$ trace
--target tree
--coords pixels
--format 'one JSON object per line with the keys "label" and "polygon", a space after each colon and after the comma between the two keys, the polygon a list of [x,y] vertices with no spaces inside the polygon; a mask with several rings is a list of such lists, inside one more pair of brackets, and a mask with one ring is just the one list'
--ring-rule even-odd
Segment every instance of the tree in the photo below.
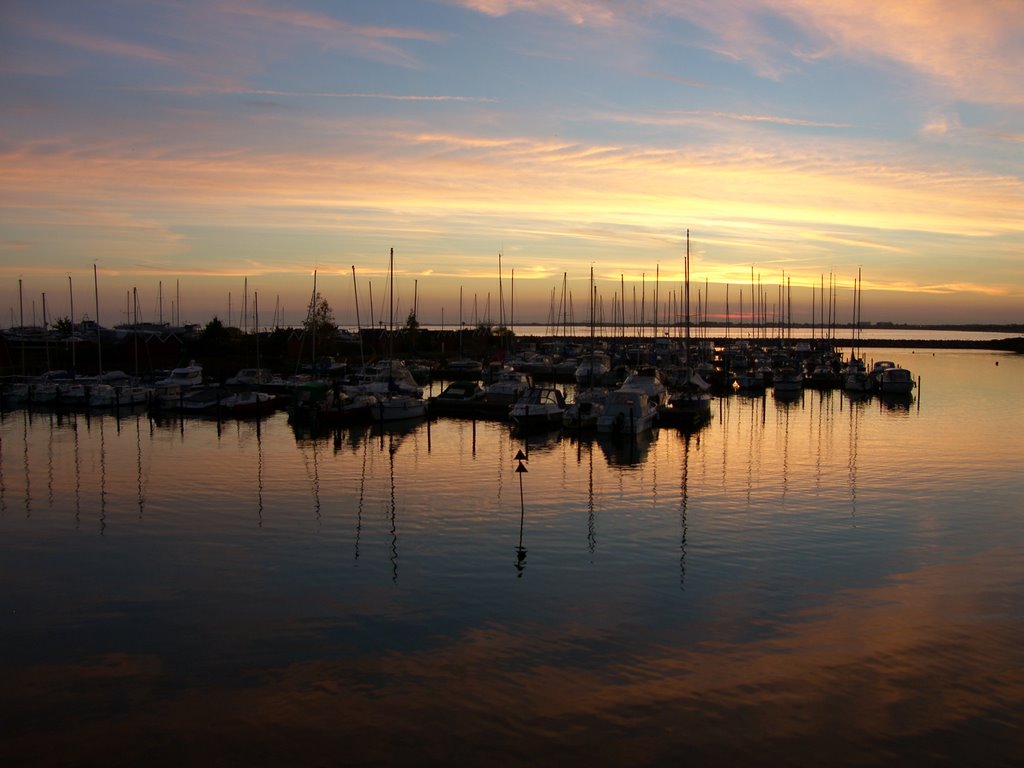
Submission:
{"label": "tree", "polygon": [[202,331],[202,339],[205,343],[214,345],[225,342],[228,337],[227,331],[222,321],[215,315],[207,324]]}
{"label": "tree", "polygon": [[334,335],[337,331],[337,326],[335,322],[333,311],[325,298],[318,291],[314,298],[309,312],[303,324],[304,330],[311,332],[315,330],[319,336],[326,330],[328,335]]}
{"label": "tree", "polygon": [[328,352],[329,342],[336,337],[338,330],[334,317],[333,311],[325,298],[318,291],[311,304],[309,313],[303,324],[304,332],[315,337],[317,352]]}
{"label": "tree", "polygon": [[56,319],[52,324],[53,328],[55,329],[61,338],[67,338],[71,336],[73,327],[71,319],[66,316]]}

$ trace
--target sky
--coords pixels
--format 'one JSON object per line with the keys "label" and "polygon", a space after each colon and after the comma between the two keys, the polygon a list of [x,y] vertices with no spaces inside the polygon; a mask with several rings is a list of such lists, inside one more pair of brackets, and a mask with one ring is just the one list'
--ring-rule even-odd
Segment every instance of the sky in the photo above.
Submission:
{"label": "sky", "polygon": [[[244,323],[301,322],[315,283],[342,326],[402,320],[415,305],[421,323],[546,322],[557,313],[584,322],[595,293],[598,320],[680,315],[687,230],[690,235],[691,307],[713,317],[748,315],[756,295],[766,316],[811,322],[833,284],[838,320],[852,320],[853,286],[860,272],[864,322],[1024,323],[1024,15],[1020,0],[918,0],[894,3],[829,0],[382,0],[353,2],[206,0],[4,1],[0,10],[0,325],[42,323],[44,294],[48,320],[76,313],[110,325],[128,320]],[[387,289],[391,249],[394,253],[394,301]]]}

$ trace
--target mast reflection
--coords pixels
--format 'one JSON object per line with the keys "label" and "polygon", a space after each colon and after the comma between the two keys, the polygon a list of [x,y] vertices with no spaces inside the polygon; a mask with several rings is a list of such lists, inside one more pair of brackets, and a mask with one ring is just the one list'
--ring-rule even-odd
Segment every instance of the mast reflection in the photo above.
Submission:
{"label": "mast reflection", "polygon": [[690,444],[693,437],[689,432],[684,435],[683,456],[681,469],[680,492],[680,589],[685,590],[687,535],[688,487],[688,469]]}
{"label": "mast reflection", "polygon": [[388,448],[389,460],[390,495],[390,533],[391,537],[390,548],[390,559],[392,567],[392,581],[397,583],[398,575],[398,559],[396,513],[395,471],[394,458],[397,448],[394,442],[394,435],[389,435],[389,444]]}

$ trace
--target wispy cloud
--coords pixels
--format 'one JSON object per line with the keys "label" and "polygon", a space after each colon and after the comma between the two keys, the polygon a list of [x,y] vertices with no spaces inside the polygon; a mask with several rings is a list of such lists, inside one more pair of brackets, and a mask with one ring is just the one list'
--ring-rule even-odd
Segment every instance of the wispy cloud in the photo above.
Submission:
{"label": "wispy cloud", "polygon": [[128,86],[109,89],[125,92],[170,93],[194,96],[211,94],[220,95],[258,96],[302,99],[306,98],[325,99],[372,99],[389,101],[426,102],[466,102],[497,103],[498,99],[491,97],[448,94],[407,94],[360,92],[314,91],[248,88],[240,86],[227,86],[196,83],[189,85],[157,86]]}
{"label": "wispy cloud", "polygon": [[633,112],[621,112],[617,113],[607,112],[596,114],[595,117],[613,122],[664,126],[693,124],[697,122],[707,122],[711,120],[725,120],[746,123],[759,123],[798,127],[829,128],[849,128],[851,124],[783,116],[734,113],[709,110],[671,110],[673,111],[639,113]]}
{"label": "wispy cloud", "polygon": [[218,12],[248,19],[278,34],[287,31],[300,33],[304,38],[311,37],[321,44],[342,48],[349,54],[392,65],[416,69],[422,64],[412,52],[395,44],[403,42],[425,42],[437,44],[443,43],[451,38],[450,32],[402,26],[386,26],[354,24],[339,16],[290,7],[273,7],[257,2],[238,2],[234,0],[225,0],[216,6]]}
{"label": "wispy cloud", "polygon": [[166,64],[174,64],[179,61],[173,54],[153,46],[97,34],[80,28],[76,28],[49,21],[45,22],[22,15],[15,15],[15,23],[26,35],[96,54]]}
{"label": "wispy cloud", "polygon": [[913,3],[850,3],[837,0],[779,0],[767,4],[813,36],[825,39],[844,55],[866,59],[879,56],[907,66],[950,88],[957,98],[972,101],[1022,104],[1024,100],[1019,74],[1024,68],[1024,16],[1015,2],[962,3],[957,0],[925,0]]}
{"label": "wispy cloud", "polygon": [[617,5],[600,0],[443,0],[450,4],[459,6],[491,16],[500,17],[519,12],[536,14],[551,17],[560,18],[577,25],[587,24],[609,26],[622,18],[622,10]]}
{"label": "wispy cloud", "polygon": [[644,0],[626,5],[608,0],[562,0],[556,3],[539,0],[446,0],[452,4],[497,18],[519,12],[560,19],[568,24],[611,28],[620,24],[644,22],[654,30],[662,19],[682,19],[704,31],[703,38],[694,43],[733,61],[746,63],[765,78],[781,79],[807,64],[837,57],[855,59],[874,66],[880,59],[901,65],[952,91],[954,97],[970,101],[1017,104],[1024,103],[1019,74],[1024,68],[1024,16],[1015,2],[964,3],[960,0],[923,0],[911,3],[851,3],[846,0],[737,0],[727,3],[705,0],[682,3],[672,0]]}

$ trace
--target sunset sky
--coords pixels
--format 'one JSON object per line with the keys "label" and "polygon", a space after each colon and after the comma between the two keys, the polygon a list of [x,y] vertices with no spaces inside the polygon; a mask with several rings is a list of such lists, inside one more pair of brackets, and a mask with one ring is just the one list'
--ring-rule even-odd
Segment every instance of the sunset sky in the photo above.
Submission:
{"label": "sunset sky", "polygon": [[748,313],[752,271],[772,304],[784,279],[791,288],[793,319],[811,320],[813,287],[836,280],[840,320],[849,319],[852,282],[863,272],[865,321],[1024,323],[1024,14],[1019,0],[868,2],[834,0],[376,0],[372,2],[189,0],[4,1],[0,12],[0,327],[19,322],[19,280],[26,323],[42,320],[42,293],[51,319],[68,314],[71,275],[77,316],[94,316],[93,266],[99,275],[101,323],[124,322],[128,293],[137,288],[141,319],[156,321],[162,292],[164,318],[201,323],[241,310],[244,287],[258,296],[262,325],[281,307],[286,322],[300,322],[317,272],[317,284],[342,324],[354,324],[353,265],[365,325],[372,288],[376,319],[384,305],[389,248],[395,248],[397,316],[404,317],[417,293],[421,322],[457,324],[461,290],[465,322],[483,315],[490,293],[491,317],[497,320],[499,251],[505,301],[515,294],[515,320],[545,322],[566,281],[577,320],[586,317],[591,267],[607,321],[624,283],[631,315],[634,290],[651,305],[657,273],[662,307],[680,289],[686,229],[691,231],[691,276],[714,316],[739,312],[740,291]]}

